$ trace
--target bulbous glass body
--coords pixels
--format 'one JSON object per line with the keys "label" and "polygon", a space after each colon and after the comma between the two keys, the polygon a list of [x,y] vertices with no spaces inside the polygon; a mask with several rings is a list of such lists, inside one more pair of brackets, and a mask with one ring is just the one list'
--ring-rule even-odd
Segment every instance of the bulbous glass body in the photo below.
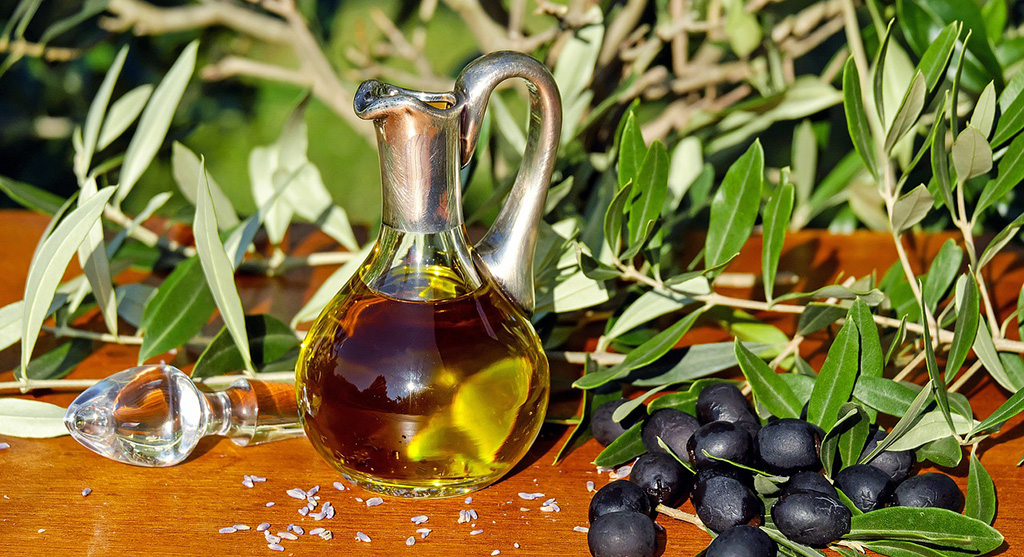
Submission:
{"label": "bulbous glass body", "polygon": [[528,318],[473,264],[461,226],[439,234],[401,233],[384,225],[375,248],[364,265],[330,303],[308,331],[298,362],[296,387],[300,414],[309,440],[325,460],[366,489],[385,494],[410,497],[441,497],[461,494],[488,486],[510,470],[527,452],[544,420],[549,388],[548,364],[540,342]]}

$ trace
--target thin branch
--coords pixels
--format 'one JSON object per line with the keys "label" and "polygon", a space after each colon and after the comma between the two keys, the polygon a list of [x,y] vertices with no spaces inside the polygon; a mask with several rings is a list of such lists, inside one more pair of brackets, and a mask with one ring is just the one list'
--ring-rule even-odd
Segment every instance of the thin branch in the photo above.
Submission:
{"label": "thin branch", "polygon": [[157,7],[141,0],[110,0],[107,9],[114,16],[101,19],[101,26],[110,31],[121,32],[130,30],[137,35],[156,35],[217,26],[222,26],[267,42],[285,44],[291,42],[291,32],[286,23],[277,18],[256,11],[239,4],[216,0],[170,8]]}
{"label": "thin branch", "polygon": [[[0,391],[12,391],[19,390],[23,392],[38,390],[82,391],[98,383],[102,379],[62,379],[58,380],[33,380],[28,387],[19,382],[0,382]],[[239,375],[222,375],[218,376],[196,379],[196,383],[212,387],[221,387],[229,385],[243,377]],[[257,374],[255,378],[260,381],[289,383],[294,381],[295,376],[294,372],[272,372]]]}
{"label": "thin branch", "polygon": [[140,336],[122,335],[114,335],[107,333],[101,333],[62,326],[58,327],[47,326],[43,326],[42,330],[52,333],[58,338],[78,338],[125,345],[141,345],[144,339]]}
{"label": "thin branch", "polygon": [[662,504],[658,504],[655,510],[659,513],[663,514],[671,518],[685,522],[699,527],[703,529],[705,528],[704,523],[695,515]]}
{"label": "thin branch", "polygon": [[0,53],[6,53],[18,58],[24,57],[37,58],[52,62],[65,62],[76,58],[81,55],[81,50],[72,48],[56,47],[20,40],[11,41],[5,38],[0,39]]}
{"label": "thin branch", "polygon": [[228,79],[232,77],[243,76],[253,77],[264,80],[290,84],[300,87],[309,87],[313,85],[311,77],[300,71],[237,56],[228,56],[215,63],[204,67],[201,73],[203,79],[213,81]]}

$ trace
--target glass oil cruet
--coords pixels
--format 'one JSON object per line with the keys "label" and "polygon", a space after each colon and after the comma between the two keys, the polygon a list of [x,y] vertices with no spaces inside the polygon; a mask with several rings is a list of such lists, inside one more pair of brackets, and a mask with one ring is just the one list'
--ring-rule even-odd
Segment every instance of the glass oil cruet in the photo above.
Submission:
{"label": "glass oil cruet", "polygon": [[[363,488],[383,494],[410,497],[449,497],[486,487],[508,472],[526,453],[538,433],[546,411],[549,385],[548,362],[528,316],[533,310],[533,259],[539,221],[555,159],[561,125],[561,107],[556,84],[544,65],[521,53],[499,52],[480,57],[462,71],[452,92],[422,93],[371,80],[360,84],[353,106],[360,117],[374,122],[378,141],[383,191],[382,225],[373,250],[349,283],[337,294],[307,332],[295,374],[299,413],[310,441],[323,458]],[[499,82],[515,77],[526,79],[531,95],[531,119],[523,162],[507,200],[492,228],[475,247],[468,244],[461,206],[460,170],[474,152],[489,94]]]}

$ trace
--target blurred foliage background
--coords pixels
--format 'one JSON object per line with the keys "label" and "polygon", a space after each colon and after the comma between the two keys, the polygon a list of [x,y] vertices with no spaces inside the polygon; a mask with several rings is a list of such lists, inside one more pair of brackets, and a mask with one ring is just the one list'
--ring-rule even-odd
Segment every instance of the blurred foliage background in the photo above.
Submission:
{"label": "blurred foliage background", "polygon": [[[566,102],[568,132],[562,146],[562,176],[575,176],[569,200],[582,207],[593,199],[620,117],[633,100],[642,100],[638,113],[646,141],[663,139],[672,155],[671,191],[684,193],[707,162],[718,179],[754,137],[765,145],[769,180],[778,183],[779,168],[791,167],[798,197],[791,227],[887,228],[882,203],[872,178],[852,151],[841,104],[841,69],[849,53],[843,8],[849,3],[869,54],[875,52],[887,21],[899,15],[887,56],[888,96],[898,102],[912,77],[913,64],[944,25],[958,18],[971,32],[958,111],[967,115],[987,82],[1013,87],[1024,49],[1022,3],[1003,0],[917,0],[849,2],[838,0],[634,0],[605,2],[529,0],[327,1],[300,0],[295,8],[323,57],[312,60],[288,28],[278,2],[99,0],[55,2],[27,1],[1,3],[0,17],[6,18],[0,43],[4,74],[0,78],[0,175],[66,196],[77,190],[70,137],[120,46],[131,44],[131,53],[113,98],[141,84],[156,82],[190,40],[201,39],[198,67],[203,80],[188,87],[164,145],[177,141],[206,156],[211,174],[243,215],[255,209],[249,186],[248,156],[254,147],[271,143],[307,87],[318,97],[305,114],[310,136],[309,159],[318,167],[333,198],[359,223],[373,225],[379,215],[378,168],[370,125],[351,116],[351,94],[360,80],[375,77],[418,90],[445,90],[465,63],[482,52],[503,48],[523,49],[548,62],[559,75]],[[465,213],[485,219],[494,212],[484,205],[514,174],[526,111],[521,95],[506,90],[504,107],[491,107],[497,130],[472,172]],[[128,212],[136,211],[157,191],[174,191],[169,148],[164,148],[127,201]],[[1019,209],[1019,196],[1010,195],[977,221],[980,227],[999,230]],[[178,194],[162,211],[187,217],[186,201]],[[926,230],[951,227],[942,211],[921,223]],[[706,227],[706,211],[699,204],[686,211],[697,228]],[[336,70],[336,83],[316,84],[321,63]],[[908,162],[916,137],[901,149],[901,160]],[[928,183],[928,170],[924,164],[913,178]],[[978,194],[978,185],[967,192],[969,200]],[[16,205],[0,194],[1,206]]]}

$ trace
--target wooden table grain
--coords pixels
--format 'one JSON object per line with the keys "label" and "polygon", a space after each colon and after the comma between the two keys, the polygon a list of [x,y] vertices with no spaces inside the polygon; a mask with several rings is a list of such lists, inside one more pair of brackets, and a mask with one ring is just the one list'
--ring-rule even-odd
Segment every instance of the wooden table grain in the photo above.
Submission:
{"label": "wooden table grain", "polygon": [[[11,448],[0,451],[0,556],[109,556],[274,555],[255,526],[268,521],[274,534],[295,523],[307,531],[320,526],[333,531],[332,540],[306,535],[295,541],[284,540],[285,555],[391,555],[452,556],[472,555],[587,556],[586,535],[573,529],[587,526],[588,480],[600,486],[610,481],[591,464],[601,448],[591,440],[558,465],[552,465],[554,454],[568,434],[568,426],[546,425],[529,455],[507,478],[471,497],[427,501],[386,498],[382,505],[369,508],[357,499],[373,496],[356,488],[338,492],[332,485],[342,477],[319,458],[303,438],[243,449],[222,438],[204,440],[189,461],[167,469],[147,469],[118,464],[87,451],[69,437],[40,440],[2,438]],[[839,275],[883,273],[897,257],[888,236],[865,232],[837,236],[816,232],[801,232],[788,236],[780,269],[800,275],[799,289],[825,285]],[[982,447],[981,458],[995,480],[999,501],[996,525],[1009,541],[999,552],[1004,555],[1024,555],[1024,485],[1016,462],[1024,452],[1021,419],[1015,419]],[[0,211],[0,307],[22,298],[31,253],[47,219],[22,211]],[[297,269],[277,278],[242,277],[239,281],[245,308],[289,318],[332,269]],[[997,258],[988,271],[995,284],[994,302],[1003,314],[1011,312],[1024,277],[1024,255],[1019,252]],[[128,346],[104,345],[77,368],[72,378],[99,378],[135,364],[137,349]],[[661,517],[665,556],[695,555],[708,544],[708,536],[693,526]],[[580,398],[567,387],[581,371],[574,366],[554,365],[551,416],[567,417],[576,413]],[[331,501],[337,511],[335,518],[319,522],[296,513],[301,504],[284,493],[292,487],[307,489],[319,484],[322,501]],[[979,418],[984,418],[1008,396],[984,378],[966,386]],[[914,237],[907,242],[920,272],[948,235]],[[760,238],[754,237],[729,271],[759,273]],[[335,248],[328,240],[314,233],[290,239],[297,253]],[[698,327],[683,340],[687,344],[726,340],[725,334],[711,327]],[[0,353],[0,381],[10,381],[18,356],[17,346]],[[43,391],[23,396],[67,406],[74,394]],[[805,355],[818,366],[823,356],[824,336],[807,341]],[[792,332],[796,321],[790,316],[769,315],[769,321]],[[475,509],[480,517],[471,524],[457,524],[460,509]],[[197,354],[184,349],[170,361],[183,364],[194,360]],[[542,500],[555,498],[562,512],[541,512]],[[241,483],[246,473],[268,478],[249,489]],[[759,287],[728,290],[731,295],[758,297]],[[252,530],[220,535],[219,528],[247,524]],[[966,485],[966,463],[952,472],[963,489]],[[544,497],[530,502],[517,497],[519,492],[544,493]],[[152,277],[127,274],[119,279],[159,283]],[[101,330],[102,322],[94,316],[83,325]],[[430,521],[418,527],[410,518],[426,514]],[[415,532],[421,526],[432,530],[424,540]],[[355,541],[356,532],[364,532],[372,542]],[[415,546],[405,543],[413,535]]]}

